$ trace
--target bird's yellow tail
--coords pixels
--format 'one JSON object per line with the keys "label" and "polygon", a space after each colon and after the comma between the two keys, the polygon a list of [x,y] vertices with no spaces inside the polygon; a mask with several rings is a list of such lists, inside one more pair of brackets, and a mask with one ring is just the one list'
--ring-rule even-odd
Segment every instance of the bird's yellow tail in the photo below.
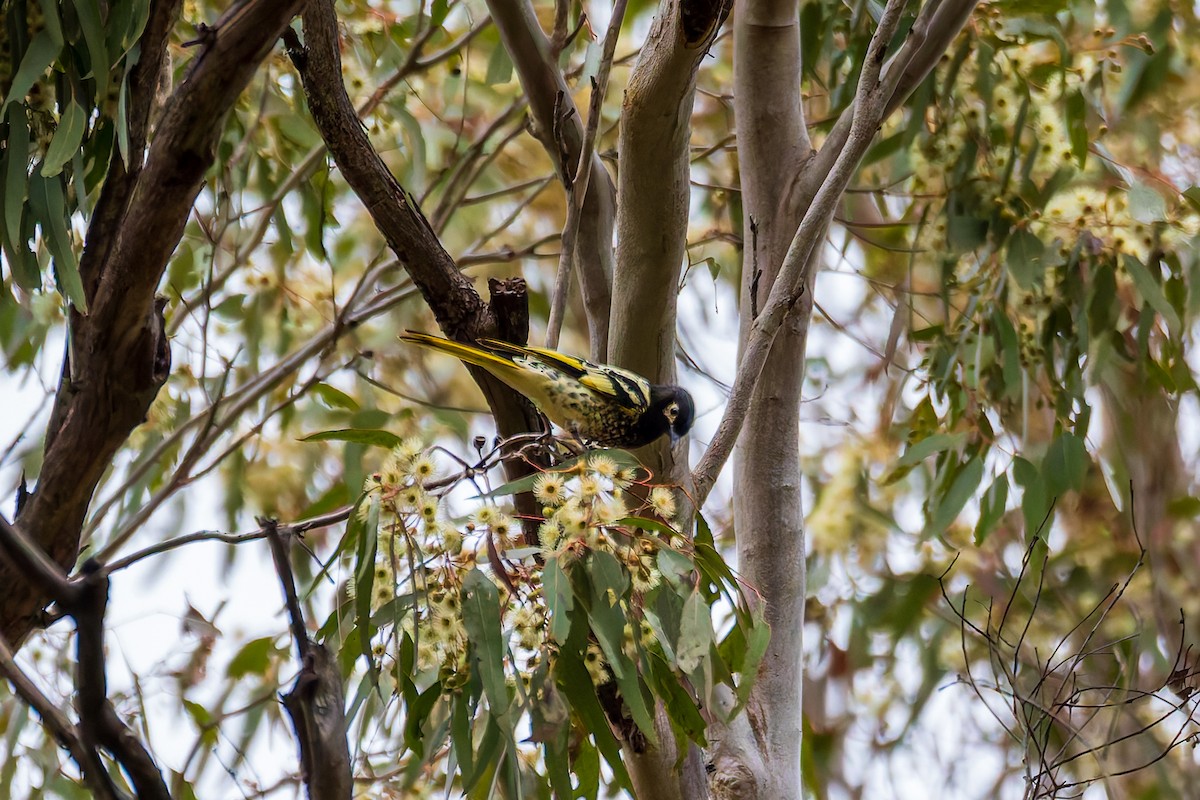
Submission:
{"label": "bird's yellow tail", "polygon": [[424,333],[412,331],[407,331],[398,338],[402,340],[448,354],[468,363],[487,369],[500,369],[506,372],[512,370],[514,366],[510,360],[473,345],[458,342]]}

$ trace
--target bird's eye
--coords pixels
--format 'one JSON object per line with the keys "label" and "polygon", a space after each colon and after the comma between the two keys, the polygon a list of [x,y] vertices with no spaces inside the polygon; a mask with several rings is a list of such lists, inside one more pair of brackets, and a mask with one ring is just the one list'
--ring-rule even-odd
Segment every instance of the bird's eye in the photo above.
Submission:
{"label": "bird's eye", "polygon": [[673,403],[667,407],[664,412],[670,423],[674,423],[678,417],[679,411],[679,407],[677,403]]}

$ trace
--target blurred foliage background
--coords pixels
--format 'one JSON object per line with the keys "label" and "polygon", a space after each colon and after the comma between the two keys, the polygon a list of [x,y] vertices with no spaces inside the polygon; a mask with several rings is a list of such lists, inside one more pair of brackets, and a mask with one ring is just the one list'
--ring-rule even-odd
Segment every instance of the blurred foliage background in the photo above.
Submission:
{"label": "blurred foliage background", "polygon": [[[818,282],[803,417],[809,547],[804,778],[814,797],[957,797],[1049,796],[1078,781],[1088,797],[1184,797],[1197,774],[1191,647],[1200,615],[1197,462],[1200,433],[1192,342],[1200,303],[1200,64],[1200,28],[1191,4],[1028,0],[983,4],[933,75],[883,129],[840,210]],[[192,528],[248,529],[259,514],[295,521],[350,503],[387,453],[360,443],[301,440],[322,429],[380,428],[470,457],[472,434],[491,432],[482,401],[461,366],[398,344],[398,330],[434,328],[422,301],[328,158],[287,59],[278,48],[241,99],[162,287],[176,366],[146,420],[123,449],[92,505],[86,553],[111,559]],[[524,97],[484,6],[476,0],[340,4],[345,83],[372,141],[468,275],[526,278],[535,332],[545,325],[566,204],[550,160],[529,131]],[[7,0],[0,49],[5,148],[0,336],[11,441],[3,452],[4,492],[36,473],[65,340],[65,302],[80,299],[77,255],[110,158],[121,158],[123,74],[135,53],[146,2],[63,2],[50,17],[35,0]],[[167,666],[127,677],[119,707],[190,742],[165,762],[197,796],[288,796],[297,785],[275,692],[293,675],[275,594],[253,601],[278,626],[274,634],[239,640],[237,570],[265,568],[244,547],[213,551],[228,579],[188,598],[158,582],[137,590],[173,619],[180,639],[145,643]],[[702,452],[733,374],[742,223],[728,36],[720,38],[701,70],[692,127],[692,216],[677,335],[682,379],[700,401],[692,455]],[[816,143],[851,98],[875,3],[801,2],[805,102]],[[5,687],[0,689],[0,789],[11,796],[77,796],[56,750]],[[366,796],[434,796],[447,765],[416,776],[396,773],[404,732],[383,709],[364,705],[351,737]],[[597,149],[614,172],[622,90],[655,5],[631,1],[605,100]],[[561,60],[584,109],[610,7],[590,1]],[[26,648],[26,663],[52,685],[66,660],[65,637],[53,628]],[[728,548],[737,526],[720,488],[705,508],[718,542]],[[307,539],[344,581],[349,565],[328,530]],[[338,593],[311,568],[309,604],[323,620]],[[587,352],[581,306],[574,306],[560,349]],[[219,4],[186,2],[184,21],[197,26],[219,15]],[[192,55],[182,25],[170,69],[176,81]],[[543,26],[552,27],[553,4],[536,4]],[[158,557],[187,561],[188,549]]]}

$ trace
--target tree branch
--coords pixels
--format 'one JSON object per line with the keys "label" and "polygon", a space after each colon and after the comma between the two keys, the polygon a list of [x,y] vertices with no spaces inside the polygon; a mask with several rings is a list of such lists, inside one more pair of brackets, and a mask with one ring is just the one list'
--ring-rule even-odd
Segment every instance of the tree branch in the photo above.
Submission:
{"label": "tree branch", "polygon": [[[812,306],[807,295],[794,308],[772,345],[747,411],[755,423],[740,437],[734,471],[733,513],[737,523],[737,563],[746,581],[762,594],[772,635],[745,712],[725,726],[717,725],[709,755],[713,767],[712,786],[733,789],[729,796],[797,800],[801,794],[802,682],[797,675],[802,663],[806,574],[801,485],[799,409],[804,377],[804,356]],[[760,303],[774,285],[800,217],[783,202],[790,186],[812,157],[801,101],[799,6],[779,0],[743,0],[733,20],[734,111],[738,124],[737,148],[743,215],[739,348],[744,348]]]}
{"label": "tree branch", "polygon": [[293,687],[282,699],[292,719],[299,743],[303,777],[310,800],[345,800],[353,794],[353,777],[346,733],[345,704],[341,674],[337,661],[324,645],[310,640],[297,595],[286,544],[274,521],[259,519],[260,524],[266,531],[277,573],[283,590],[291,631],[302,668]]}
{"label": "tree branch", "polygon": [[[928,0],[915,21],[904,44],[888,61],[883,72],[887,98],[883,119],[897,109],[931,72],[949,45],[962,29],[979,0]],[[815,158],[811,167],[800,176],[788,201],[791,209],[798,213],[809,206],[848,139],[855,114],[853,103],[842,112]]]}
{"label": "tree branch", "polygon": [[[104,639],[104,618],[107,605],[109,584],[107,576],[97,562],[88,560],[77,580],[69,580],[21,528],[0,518],[0,549],[28,578],[35,587],[51,597],[76,622],[76,705],[79,716],[78,737],[81,768],[95,779],[105,773],[95,748],[103,747],[123,768],[133,784],[138,798],[145,800],[171,800],[161,774],[149,753],[117,715],[107,697]],[[62,727],[62,719],[56,717],[49,722],[53,734],[70,737],[70,732]],[[6,640],[0,637],[5,653],[9,653]],[[113,789],[103,796],[114,796],[117,790]]]}
{"label": "tree branch", "polygon": [[290,56],[299,73],[313,118],[344,178],[365,205],[374,222],[426,300],[446,335],[456,339],[474,339],[489,332],[490,324],[485,304],[467,277],[462,274],[444,248],[412,197],[388,170],[372,146],[343,85],[336,14],[329,0],[313,0],[303,10],[304,45],[291,30],[285,37]]}
{"label": "tree branch", "polygon": [[[512,59],[536,125],[535,133],[554,162],[560,178],[566,186],[577,173],[585,138],[584,129],[565,79],[555,61],[556,56],[537,22],[529,0],[488,0],[488,5],[505,48]],[[592,357],[602,361],[608,349],[610,309],[612,301],[610,283],[613,270],[612,236],[615,199],[613,184],[598,155],[592,154],[592,178],[588,183],[579,217],[578,237],[574,260],[587,313]],[[562,3],[559,16],[565,26],[567,3]],[[553,135],[556,130],[560,132],[558,140]]]}
{"label": "tree branch", "polygon": [[[287,38],[289,53],[299,72],[314,120],[346,181],[363,202],[373,220],[427,302],[444,332],[451,338],[466,341],[493,335],[523,344],[528,337],[528,309],[524,282],[505,286],[506,293],[516,293],[523,299],[519,316],[514,314],[513,297],[505,297],[506,311],[500,316],[481,298],[469,279],[460,271],[409,193],[401,186],[370,144],[342,83],[336,15],[330,0],[310,0],[303,13],[304,44],[291,32]],[[502,437],[541,429],[541,419],[531,405],[519,394],[481,368],[469,368],[487,400]],[[524,470],[533,468],[511,460],[506,468]]]}
{"label": "tree branch", "polygon": [[586,200],[594,159],[595,144],[615,50],[628,0],[616,0],[604,42],[597,76],[592,82],[588,121],[574,177],[567,181],[567,216],[562,235],[562,249],[555,282],[545,342],[547,348],[557,349],[570,285],[570,265],[577,257],[576,241]]}
{"label": "tree branch", "polygon": [[66,750],[79,767],[85,784],[102,800],[117,800],[125,797],[113,784],[96,749],[85,745],[75,724],[54,705],[16,664],[14,655],[7,643],[0,636],[0,672],[11,684],[15,693],[37,713],[43,724],[59,744]]}
{"label": "tree branch", "polygon": [[812,271],[812,255],[858,165],[865,154],[882,120],[894,88],[880,80],[886,49],[899,24],[904,4],[901,0],[889,0],[869,46],[853,104],[854,113],[848,138],[804,215],[780,268],[779,275],[759,315],[753,322],[723,418],[708,449],[692,474],[695,502],[702,505],[733,448],[749,407],[752,392],[767,359],[774,337],[788,314],[806,290]]}
{"label": "tree branch", "polygon": [[[96,486],[120,445],[142,420],[169,371],[169,351],[160,307],[153,296],[171,253],[178,242],[223,130],[222,120],[301,3],[248,0],[223,16],[166,105],[140,171],[129,189],[116,188],[103,194],[85,245],[89,315],[71,314],[71,350],[46,437],[45,457],[36,490],[21,512],[20,523],[53,561],[65,566],[75,561],[82,523]],[[41,594],[17,588],[0,596],[0,633],[18,645],[33,625],[33,612],[45,602]],[[153,7],[143,43],[147,64],[137,83],[151,96],[158,82],[156,46],[164,46],[178,3],[164,2]],[[11,586],[20,579],[7,564],[0,566],[0,584]],[[131,105],[148,115],[152,96],[134,97]],[[141,163],[141,152],[130,153],[130,161]]]}
{"label": "tree branch", "polygon": [[[697,70],[727,11],[722,3],[668,0],[660,5],[625,91],[618,145],[620,154],[613,296],[607,361],[632,370],[657,383],[671,383],[675,375],[674,358],[677,301],[680,274],[685,258],[690,195],[689,174],[689,136]],[[672,800],[705,796],[707,779],[698,747],[690,746],[679,755],[666,746],[635,755],[628,746],[630,774],[638,795]],[[689,476],[676,472],[676,461],[667,442],[662,440],[639,454],[645,465],[664,480],[683,484]],[[692,39],[685,32],[685,17],[691,24]]]}

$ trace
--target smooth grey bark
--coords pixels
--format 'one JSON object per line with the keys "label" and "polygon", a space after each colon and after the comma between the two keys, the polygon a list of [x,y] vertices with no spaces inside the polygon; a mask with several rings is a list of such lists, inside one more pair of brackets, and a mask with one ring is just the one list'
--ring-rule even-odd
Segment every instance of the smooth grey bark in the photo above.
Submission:
{"label": "smooth grey bark", "polygon": [[[746,221],[737,379],[717,434],[693,474],[696,501],[702,504],[736,441],[734,508],[739,570],[764,598],[772,636],[750,704],[752,730],[762,746],[756,753],[742,735],[723,736],[714,757],[718,777],[727,773],[738,797],[800,798],[802,639],[805,592],[805,572],[799,458],[799,411],[806,338],[812,311],[814,278],[833,213],[883,119],[896,108],[926,76],[971,13],[975,0],[933,0],[925,5],[902,46],[888,59],[886,49],[899,25],[904,3],[891,0],[882,14],[864,62],[853,104],[841,116],[819,153],[811,153],[801,105],[799,31],[796,5],[776,0],[741,0],[735,18],[734,81],[743,205]],[[744,418],[755,422],[741,430]]]}
{"label": "smooth grey bark", "polygon": [[[736,786],[737,797],[800,798],[801,692],[800,672],[805,593],[805,556],[799,449],[799,413],[807,333],[813,305],[811,288],[789,312],[773,342],[746,411],[754,423],[742,432],[734,458],[734,517],[739,571],[766,598],[766,619],[773,633],[749,704],[762,742],[744,742],[741,737],[727,737],[714,755],[717,784]],[[757,311],[773,286],[801,218],[784,201],[789,188],[812,154],[800,100],[800,40],[798,6],[785,0],[744,0],[738,4],[734,20],[734,99],[744,221],[739,350],[746,347]]]}
{"label": "smooth grey bark", "polygon": [[[607,361],[642,374],[658,383],[673,383],[677,299],[680,276],[685,260],[690,191],[689,134],[697,71],[724,15],[722,6],[687,0],[667,0],[660,5],[626,87],[619,140],[616,231],[617,239]],[[648,800],[698,800],[708,796],[708,777],[699,748],[692,744],[681,760],[675,751],[669,733],[659,732],[661,746],[638,754],[626,747],[627,764],[638,797]],[[639,457],[661,482],[689,483],[686,458],[676,458],[665,439],[639,452]],[[699,46],[687,46],[681,24],[683,14],[712,22],[708,39]],[[686,442],[681,442],[679,453],[686,453]]]}

